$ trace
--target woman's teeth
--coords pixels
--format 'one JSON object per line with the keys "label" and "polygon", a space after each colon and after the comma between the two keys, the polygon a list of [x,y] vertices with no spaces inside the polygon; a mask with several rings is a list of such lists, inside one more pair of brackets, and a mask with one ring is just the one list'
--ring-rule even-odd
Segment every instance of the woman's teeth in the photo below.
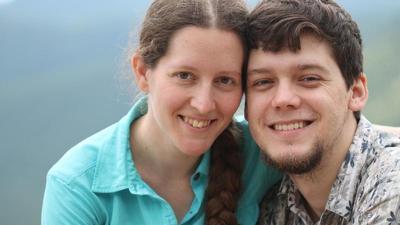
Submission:
{"label": "woman's teeth", "polygon": [[211,122],[211,120],[202,120],[192,119],[187,117],[183,117],[184,122],[190,125],[195,128],[203,128],[209,126]]}

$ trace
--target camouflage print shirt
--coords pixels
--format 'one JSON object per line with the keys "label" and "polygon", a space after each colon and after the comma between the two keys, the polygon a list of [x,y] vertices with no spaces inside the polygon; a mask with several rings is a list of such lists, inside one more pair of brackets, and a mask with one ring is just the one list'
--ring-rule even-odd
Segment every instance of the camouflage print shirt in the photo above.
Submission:
{"label": "camouflage print shirt", "polygon": [[332,188],[324,211],[319,220],[315,224],[305,210],[304,200],[305,201],[288,176],[284,177],[281,183],[279,183],[267,193],[261,206],[261,212],[258,225],[309,225],[313,224],[322,225],[338,225],[342,224],[363,225],[400,225],[400,137],[393,134],[386,133],[375,129],[365,117],[361,117],[353,142],[339,172]]}

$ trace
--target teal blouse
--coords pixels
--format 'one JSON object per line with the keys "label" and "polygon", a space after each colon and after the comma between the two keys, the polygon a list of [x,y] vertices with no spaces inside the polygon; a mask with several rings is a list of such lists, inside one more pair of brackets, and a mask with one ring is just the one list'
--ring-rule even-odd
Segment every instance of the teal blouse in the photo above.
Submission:
{"label": "teal blouse", "polygon": [[[132,159],[129,143],[129,127],[134,120],[146,113],[147,109],[146,97],[136,103],[127,115],[118,122],[83,141],[68,151],[48,172],[42,210],[42,225],[147,225],[161,224],[166,225],[203,225],[205,216],[204,209],[204,203],[205,191],[207,186],[210,157],[209,153],[204,154],[197,168],[191,177],[191,181],[194,197],[191,207],[179,224],[176,218],[172,207],[149,186],[142,180]],[[245,120],[241,119],[238,125],[242,130],[244,137],[242,145],[244,156],[244,172],[242,177],[244,184],[243,196],[240,200],[237,215],[241,225],[252,225],[256,223],[259,212],[258,206],[266,190],[282,177],[279,173],[265,165],[260,158],[260,152],[251,137]]]}

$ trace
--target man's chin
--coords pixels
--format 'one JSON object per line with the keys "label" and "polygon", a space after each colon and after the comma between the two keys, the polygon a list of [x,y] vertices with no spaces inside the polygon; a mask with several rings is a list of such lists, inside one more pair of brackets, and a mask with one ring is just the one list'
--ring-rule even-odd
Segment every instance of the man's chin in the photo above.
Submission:
{"label": "man's chin", "polygon": [[321,162],[323,154],[323,149],[319,146],[313,149],[310,154],[302,157],[298,156],[294,156],[280,157],[279,159],[273,158],[267,153],[263,154],[264,161],[269,165],[283,172],[291,174],[300,175],[308,173],[314,170]]}

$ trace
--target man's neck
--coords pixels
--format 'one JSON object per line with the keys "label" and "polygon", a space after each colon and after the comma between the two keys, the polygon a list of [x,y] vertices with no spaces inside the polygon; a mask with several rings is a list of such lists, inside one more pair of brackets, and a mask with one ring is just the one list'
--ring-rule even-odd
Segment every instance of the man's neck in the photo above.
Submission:
{"label": "man's neck", "polygon": [[352,142],[357,125],[355,120],[345,125],[341,136],[334,146],[334,149],[328,149],[325,153],[319,165],[315,169],[308,173],[300,175],[293,174],[289,174],[289,176],[303,196],[307,204],[305,207],[307,209],[308,213],[313,221],[318,221],[325,209],[332,187],[336,180],[337,175],[339,172],[342,164],[349,150],[349,148]]}
{"label": "man's neck", "polygon": [[303,175],[289,175],[291,179],[301,193],[304,198],[306,203],[305,207],[307,210],[309,215],[313,221],[318,221],[325,209],[326,204],[332,187],[334,183],[341,164],[337,163],[336,164],[331,163],[331,164],[326,166],[322,168],[317,171]]}

